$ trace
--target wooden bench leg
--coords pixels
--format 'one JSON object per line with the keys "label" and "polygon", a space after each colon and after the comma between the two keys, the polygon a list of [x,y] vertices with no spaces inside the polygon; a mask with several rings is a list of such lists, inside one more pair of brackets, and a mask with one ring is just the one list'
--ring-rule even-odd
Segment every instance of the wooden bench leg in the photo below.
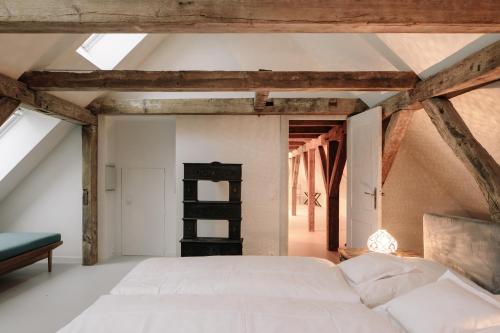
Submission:
{"label": "wooden bench leg", "polygon": [[51,272],[52,270],[52,250],[49,250],[48,255],[48,272]]}

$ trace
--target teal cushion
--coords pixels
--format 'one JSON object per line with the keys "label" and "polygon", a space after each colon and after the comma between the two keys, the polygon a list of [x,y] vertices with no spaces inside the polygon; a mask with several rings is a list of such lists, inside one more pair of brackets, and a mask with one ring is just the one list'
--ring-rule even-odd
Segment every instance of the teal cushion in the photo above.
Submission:
{"label": "teal cushion", "polygon": [[18,232],[13,232],[11,233],[0,233],[0,260],[4,260],[35,249],[54,243],[61,241],[61,235],[57,233],[40,233]]}

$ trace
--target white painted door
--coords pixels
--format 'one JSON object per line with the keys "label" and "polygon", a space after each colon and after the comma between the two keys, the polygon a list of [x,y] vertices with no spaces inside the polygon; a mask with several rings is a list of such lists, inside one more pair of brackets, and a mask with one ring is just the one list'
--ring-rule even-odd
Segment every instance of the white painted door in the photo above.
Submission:
{"label": "white painted door", "polygon": [[348,179],[347,200],[347,247],[366,247],[367,238],[381,226],[381,167],[382,145],[382,111],[381,107],[377,107],[347,119],[347,175]]}
{"label": "white painted door", "polygon": [[164,191],[165,177],[164,169],[155,169],[135,168],[131,169],[122,169],[122,255],[135,255],[162,256],[164,252],[164,219],[165,215],[164,200],[165,195]]}

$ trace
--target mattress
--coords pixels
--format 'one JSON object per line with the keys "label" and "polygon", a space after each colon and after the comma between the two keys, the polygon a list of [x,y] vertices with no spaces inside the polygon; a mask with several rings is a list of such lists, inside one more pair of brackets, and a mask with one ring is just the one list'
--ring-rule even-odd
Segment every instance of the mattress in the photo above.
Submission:
{"label": "mattress", "polygon": [[387,318],[367,308],[361,304],[350,304],[327,301],[261,297],[257,296],[175,295],[151,296],[127,296],[107,295],[99,298],[96,303],[58,332],[61,333],[137,333],[193,333],[197,332],[212,333],[230,332],[235,333],[283,333],[307,332],[322,333],[392,333],[400,332]]}
{"label": "mattress", "polygon": [[351,303],[359,303],[360,299],[358,294],[350,287],[339,268],[329,261],[317,258],[272,256],[215,256],[211,257],[153,258],[141,262],[118,283],[111,291],[111,295],[241,295],[297,298],[323,300]]}
{"label": "mattress", "polygon": [[0,233],[0,261],[4,260],[35,249],[54,243],[61,241],[61,235],[57,233],[41,233],[19,232],[9,232],[7,233]]}

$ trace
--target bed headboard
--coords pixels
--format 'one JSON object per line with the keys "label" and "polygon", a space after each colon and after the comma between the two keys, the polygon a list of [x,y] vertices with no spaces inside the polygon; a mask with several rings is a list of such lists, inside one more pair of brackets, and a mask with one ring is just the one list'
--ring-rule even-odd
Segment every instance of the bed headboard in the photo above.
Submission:
{"label": "bed headboard", "polygon": [[500,224],[468,218],[430,214],[425,214],[423,221],[424,249],[424,257],[436,261],[461,273],[484,288],[496,294],[500,294]]}

